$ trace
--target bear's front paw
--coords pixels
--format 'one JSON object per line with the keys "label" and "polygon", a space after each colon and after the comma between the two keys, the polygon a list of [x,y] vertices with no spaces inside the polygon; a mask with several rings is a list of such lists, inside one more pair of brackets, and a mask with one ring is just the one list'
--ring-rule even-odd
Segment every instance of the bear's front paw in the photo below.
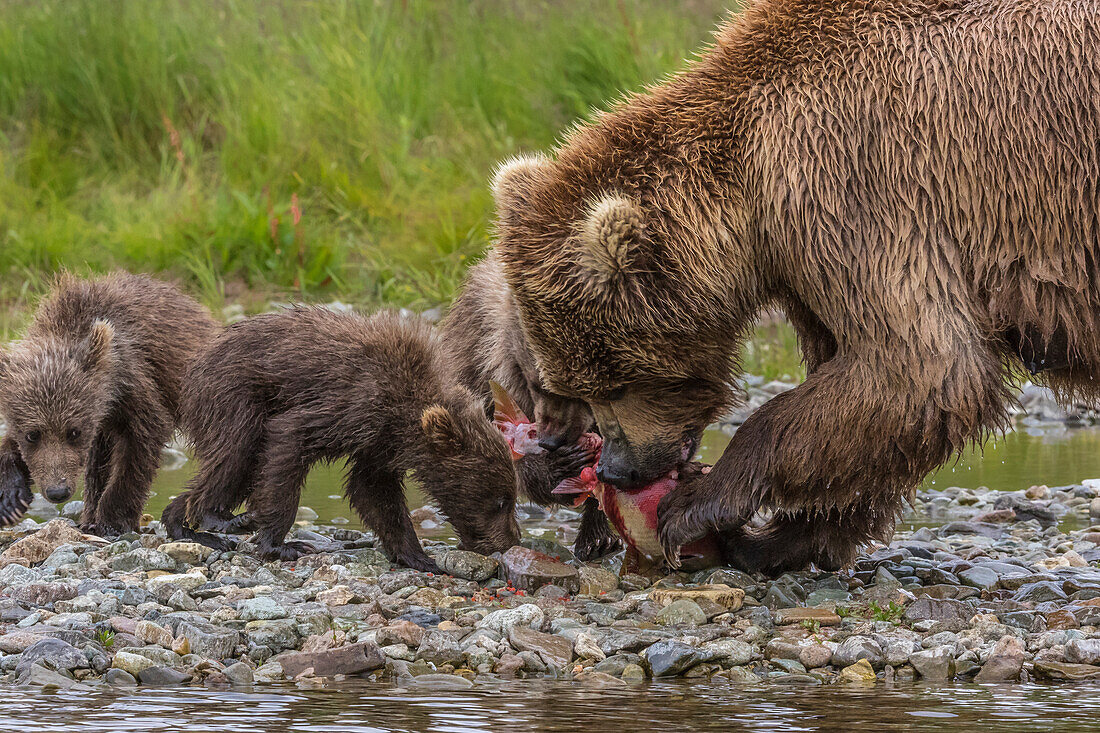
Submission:
{"label": "bear's front paw", "polygon": [[682,546],[701,538],[709,532],[724,527],[743,524],[743,519],[739,513],[731,509],[718,487],[713,486],[705,473],[697,471],[681,477],[680,484],[662,499],[657,509],[658,525],[658,536],[664,550],[666,561],[671,568],[679,567],[679,551]]}

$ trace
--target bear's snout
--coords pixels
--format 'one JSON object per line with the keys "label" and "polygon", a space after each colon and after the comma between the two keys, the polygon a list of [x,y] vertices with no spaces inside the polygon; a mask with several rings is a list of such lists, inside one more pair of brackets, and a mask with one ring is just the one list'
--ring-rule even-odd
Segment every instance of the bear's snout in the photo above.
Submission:
{"label": "bear's snout", "polygon": [[70,499],[73,494],[73,490],[67,479],[64,479],[59,482],[48,486],[42,491],[46,499],[54,503],[61,503]]}

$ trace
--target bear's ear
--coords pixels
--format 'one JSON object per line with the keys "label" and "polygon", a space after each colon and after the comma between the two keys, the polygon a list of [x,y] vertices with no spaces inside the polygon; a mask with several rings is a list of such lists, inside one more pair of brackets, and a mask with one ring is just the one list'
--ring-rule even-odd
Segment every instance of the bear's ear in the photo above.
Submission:
{"label": "bear's ear", "polygon": [[548,162],[546,157],[540,154],[526,154],[509,158],[499,165],[492,177],[491,188],[498,211],[504,217],[517,206],[523,206],[533,186],[540,178],[544,165]]}
{"label": "bear's ear", "polygon": [[105,369],[109,362],[111,355],[111,350],[115,334],[115,329],[109,321],[98,319],[93,323],[90,335],[86,341],[83,357],[83,365],[86,371],[90,372]]}
{"label": "bear's ear", "polygon": [[431,450],[441,456],[460,455],[464,449],[463,435],[451,412],[441,405],[432,405],[425,409],[421,417],[421,426]]}
{"label": "bear's ear", "polygon": [[644,218],[640,207],[633,201],[623,196],[613,194],[602,197],[591,206],[581,226],[579,235],[581,247],[579,255],[579,262],[592,282],[602,287],[616,282],[643,266],[642,244],[644,236]]}

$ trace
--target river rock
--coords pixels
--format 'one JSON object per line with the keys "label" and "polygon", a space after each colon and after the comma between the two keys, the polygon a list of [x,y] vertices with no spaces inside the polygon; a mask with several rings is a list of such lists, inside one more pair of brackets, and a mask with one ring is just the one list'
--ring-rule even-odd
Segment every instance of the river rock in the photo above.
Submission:
{"label": "river rock", "polygon": [[271,620],[258,620],[246,622],[245,631],[251,644],[268,647],[277,653],[281,651],[297,648],[299,640],[296,621],[290,619],[275,619]]}
{"label": "river rock", "polygon": [[773,615],[773,620],[776,625],[786,625],[806,623],[816,623],[822,626],[833,626],[841,624],[841,618],[836,613],[825,608],[805,607],[807,608],[785,608],[777,609]]}
{"label": "river rock", "polygon": [[184,671],[170,667],[154,665],[141,670],[138,677],[142,685],[153,686],[175,686],[188,683],[192,680],[193,675]]}
{"label": "river rock", "polygon": [[498,633],[505,634],[514,626],[521,625],[540,630],[545,620],[545,612],[535,604],[525,604],[511,609],[501,609],[491,612],[476,624],[476,628],[490,629]]}
{"label": "river rock", "polygon": [[692,600],[680,599],[672,602],[657,612],[655,622],[662,625],[675,625],[698,626],[707,623],[707,617],[698,604]]}
{"label": "river rock", "polygon": [[727,611],[732,612],[739,610],[742,606],[745,595],[745,591],[740,588],[734,588],[724,584],[715,584],[697,586],[686,588],[660,588],[654,589],[650,596],[653,601],[660,606],[668,606],[675,602],[683,600],[697,602],[704,601],[712,603]]}
{"label": "river rock", "polygon": [[212,659],[220,659],[232,657],[239,639],[239,634],[235,631],[215,627],[211,624],[199,621],[180,623],[177,629],[177,637],[181,637],[187,640],[191,652],[200,656]]}
{"label": "river rock", "polygon": [[140,679],[141,672],[157,665],[154,661],[144,656],[129,652],[124,651],[120,651],[113,656],[112,665],[114,668],[121,669],[134,676]]}
{"label": "river rock", "polygon": [[884,662],[882,648],[875,640],[867,636],[850,636],[838,645],[832,656],[832,663],[839,667],[849,667],[861,660],[867,660],[872,667],[881,667]]}
{"label": "river rock", "polygon": [[78,594],[78,584],[74,582],[35,582],[13,588],[11,594],[14,599],[31,606],[42,607],[61,601],[66,601],[76,598]]}
{"label": "river rock", "polygon": [[1033,665],[1034,675],[1038,678],[1065,681],[1100,679],[1100,666],[1084,664],[1066,663],[1051,661],[1037,661]]}
{"label": "river rock", "polygon": [[939,599],[928,597],[922,597],[915,601],[906,608],[905,618],[911,621],[931,620],[936,621],[947,621],[956,620],[965,622],[975,615],[974,608],[965,602],[948,599]]}
{"label": "river rock", "polygon": [[503,554],[502,561],[506,579],[519,589],[532,592],[547,584],[553,584],[564,588],[571,593],[579,592],[580,578],[578,570],[542,552],[516,545],[510,548]]}
{"label": "river rock", "polygon": [[55,632],[36,632],[20,631],[16,630],[0,636],[0,652],[7,654],[21,654],[33,645],[41,641],[45,638],[51,637]]}
{"label": "river rock", "polygon": [[239,618],[246,621],[253,621],[283,619],[287,617],[288,613],[286,609],[269,596],[256,596],[256,597],[240,601],[237,608]]}
{"label": "river rock", "polygon": [[0,556],[0,567],[15,562],[31,565],[45,561],[56,549],[64,545],[78,543],[84,541],[84,534],[68,520],[55,519],[46,523],[43,527],[33,534],[18,540],[9,546]]}
{"label": "river rock", "polygon": [[860,659],[859,661],[842,669],[838,678],[839,682],[846,683],[858,683],[862,684],[873,683],[876,681],[876,673],[867,659]]}
{"label": "river rock", "polygon": [[112,668],[107,670],[104,677],[107,684],[116,687],[130,687],[137,686],[138,680],[132,675],[124,670],[116,668]]}
{"label": "river rock", "polygon": [[500,562],[493,558],[470,551],[456,550],[450,550],[440,554],[436,558],[437,563],[444,572],[455,577],[463,578],[478,582],[482,582],[496,575],[500,567]]}
{"label": "river rock", "polygon": [[699,661],[699,654],[696,649],[678,641],[672,640],[664,640],[651,645],[644,650],[642,655],[649,667],[653,677],[677,676]]}
{"label": "river rock", "polygon": [[251,668],[246,664],[242,662],[237,662],[225,668],[224,673],[231,684],[237,686],[251,686],[254,682],[254,674]]}
{"label": "river rock", "polygon": [[77,687],[78,683],[73,679],[57,672],[46,668],[38,664],[32,664],[24,669],[18,679],[18,684],[49,689],[58,689],[67,690]]}
{"label": "river rock", "polygon": [[566,637],[543,633],[524,626],[517,625],[508,629],[508,639],[512,646],[519,651],[529,651],[537,653],[544,663],[551,669],[560,670],[564,668],[572,661],[573,651],[573,645]]}
{"label": "river rock", "polygon": [[309,669],[313,669],[313,676],[330,677],[339,674],[356,674],[380,668],[385,665],[385,658],[377,644],[367,641],[318,652],[299,652],[282,655],[278,660],[286,677],[291,680]]}
{"label": "river rock", "polygon": [[999,579],[998,573],[988,567],[975,566],[958,572],[958,576],[962,584],[982,590],[991,590],[996,587]]}
{"label": "river rock", "polygon": [[798,657],[798,661],[807,669],[814,669],[826,666],[831,662],[833,649],[828,646],[821,644],[810,644],[800,648]]}
{"label": "river rock", "polygon": [[124,572],[147,571],[159,571],[172,572],[178,567],[175,560],[166,554],[157,550],[146,548],[138,548],[111,558],[108,562],[108,566],[113,570]]}
{"label": "river rock", "polygon": [[1074,639],[1069,641],[1065,646],[1065,658],[1066,662],[1078,664],[1100,665],[1100,639]]}
{"label": "river rock", "polygon": [[606,659],[606,655],[595,638],[589,634],[583,632],[576,635],[573,641],[573,652],[578,658],[599,662]]}
{"label": "river rock", "polygon": [[592,596],[597,596],[619,589],[619,578],[615,573],[598,566],[582,566],[579,571],[580,579],[579,593]]}
{"label": "river rock", "polygon": [[461,666],[464,658],[462,649],[449,633],[441,631],[428,631],[423,636],[415,657],[438,667],[449,664],[455,667]]}
{"label": "river rock", "polygon": [[395,644],[403,644],[411,648],[418,648],[425,634],[422,627],[410,621],[402,620],[394,620],[388,626],[378,629],[376,636],[376,642],[381,646],[387,646]]}
{"label": "river rock", "polygon": [[215,552],[212,548],[193,542],[171,542],[160,545],[157,549],[178,562],[194,565],[204,563]]}
{"label": "river rock", "polygon": [[1018,679],[1026,656],[1023,643],[1017,637],[1005,635],[999,639],[990,654],[985,664],[974,679],[979,682],[989,682],[1010,681]]}
{"label": "river rock", "polygon": [[71,644],[57,638],[44,638],[29,646],[22,654],[15,670],[20,673],[31,665],[38,664],[53,670],[64,670],[83,669],[89,667],[89,661],[83,652]]}
{"label": "river rock", "polygon": [[138,639],[148,644],[152,644],[157,645],[166,649],[171,649],[174,638],[170,631],[150,621],[141,620],[135,625],[134,634]]}
{"label": "river rock", "polygon": [[728,666],[741,666],[749,663],[755,655],[755,650],[753,646],[742,641],[730,638],[721,638],[707,642],[699,648],[706,661],[716,661]]}

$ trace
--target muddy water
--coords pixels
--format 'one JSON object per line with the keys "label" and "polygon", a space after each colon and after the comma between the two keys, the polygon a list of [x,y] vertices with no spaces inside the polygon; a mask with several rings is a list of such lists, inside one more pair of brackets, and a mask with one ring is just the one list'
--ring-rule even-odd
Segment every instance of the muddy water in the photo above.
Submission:
{"label": "muddy water", "polygon": [[799,731],[867,730],[874,731],[1082,731],[1095,730],[1096,710],[1100,708],[1100,685],[1046,686],[918,685],[855,688],[842,686],[814,687],[775,684],[744,686],[724,684],[652,683],[635,687],[617,686],[590,687],[579,683],[533,680],[512,682],[484,682],[462,690],[433,688],[422,684],[405,687],[347,681],[334,689],[302,691],[291,686],[244,690],[190,688],[76,691],[53,693],[0,688],[0,733],[147,731],[225,732],[280,731],[351,733],[370,731],[476,731],[689,730]]}

